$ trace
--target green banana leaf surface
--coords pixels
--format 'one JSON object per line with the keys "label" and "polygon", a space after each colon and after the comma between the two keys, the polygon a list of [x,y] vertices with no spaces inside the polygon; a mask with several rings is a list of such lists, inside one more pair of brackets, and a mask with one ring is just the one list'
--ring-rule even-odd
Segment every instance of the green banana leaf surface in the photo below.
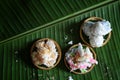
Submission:
{"label": "green banana leaf surface", "polygon": [[[120,80],[120,43],[120,30],[119,32],[120,22],[119,18],[120,16],[120,1],[118,0],[82,0],[30,0],[1,0],[0,3],[0,76],[1,80],[68,80],[69,75],[70,77],[71,75],[74,80]],[[75,74],[70,72],[66,67],[64,63],[64,59],[65,53],[72,45],[68,44],[69,41],[73,41],[73,44],[76,44],[80,42],[84,44],[80,37],[80,27],[82,23],[83,20],[87,18],[93,16],[100,17],[109,21],[110,21],[112,29],[112,33],[111,37],[109,41],[105,46],[98,48],[94,48],[97,57],[98,63],[99,64],[95,66],[92,71],[86,74],[80,75],[82,74]],[[30,49],[32,45],[36,40],[37,40],[42,38],[49,38],[53,39],[58,42],[61,48],[62,52],[62,58],[59,64],[54,68],[50,70],[41,70],[35,67],[32,63],[30,55]]]}

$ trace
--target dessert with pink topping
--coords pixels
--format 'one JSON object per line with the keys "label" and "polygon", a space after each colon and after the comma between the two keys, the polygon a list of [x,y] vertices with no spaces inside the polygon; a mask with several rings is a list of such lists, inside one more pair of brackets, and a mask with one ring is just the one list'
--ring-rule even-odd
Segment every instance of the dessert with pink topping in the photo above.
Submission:
{"label": "dessert with pink topping", "polygon": [[64,60],[67,67],[68,68],[69,68],[71,72],[78,74],[84,74],[90,71],[91,71],[95,64],[99,64],[98,63],[96,60],[96,55],[93,49],[89,47],[88,47],[85,45],[81,46],[83,45],[80,43],[75,45],[74,45],[67,51],[65,55],[65,59]]}
{"label": "dessert with pink topping", "polygon": [[48,70],[56,66],[59,62],[61,58],[61,50],[59,46],[56,41],[52,40],[53,39],[43,38],[45,39],[41,39],[35,42],[33,45],[31,49],[31,57],[34,65],[39,68],[41,69]]}

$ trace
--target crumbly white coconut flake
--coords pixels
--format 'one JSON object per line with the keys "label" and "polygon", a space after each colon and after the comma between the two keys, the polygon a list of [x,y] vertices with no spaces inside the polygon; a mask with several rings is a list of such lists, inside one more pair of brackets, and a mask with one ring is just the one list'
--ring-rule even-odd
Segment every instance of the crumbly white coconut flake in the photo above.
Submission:
{"label": "crumbly white coconut flake", "polygon": [[48,45],[51,51],[52,50],[56,50],[54,42],[50,40],[49,39],[46,43],[46,45]]}
{"label": "crumbly white coconut flake", "polygon": [[68,44],[72,45],[73,43],[72,39],[71,41],[68,42]]}
{"label": "crumbly white coconut flake", "polygon": [[[52,40],[48,40],[46,43],[43,41],[41,41],[36,43],[36,47],[38,48],[36,53],[35,50],[32,54],[32,58],[35,63],[36,64],[40,65],[43,64],[47,66],[47,67],[51,67],[54,66],[55,62],[56,63],[57,56],[58,58],[58,53],[56,49],[56,47],[53,41]],[[34,55],[38,54],[37,55],[37,56]],[[39,58],[41,59],[38,59]],[[37,59],[37,60],[36,61],[36,59]]]}
{"label": "crumbly white coconut flake", "polygon": [[88,47],[86,47],[85,52],[88,56],[89,54],[89,58],[93,58],[93,54],[92,53]]}
{"label": "crumbly white coconut flake", "polygon": [[81,43],[77,44],[80,45],[78,47],[78,51],[82,57],[84,55],[84,51],[83,47]]}
{"label": "crumbly white coconut flake", "polygon": [[19,60],[16,60],[16,64],[18,61]]}
{"label": "crumbly white coconut flake", "polygon": [[71,77],[70,75],[68,80],[73,80],[72,75]]}
{"label": "crumbly white coconut flake", "polygon": [[39,50],[41,47],[44,47],[45,42],[42,41],[38,42],[40,41],[36,42],[36,46]]}
{"label": "crumbly white coconut flake", "polygon": [[65,35],[64,38],[65,42],[68,38],[68,35]]}

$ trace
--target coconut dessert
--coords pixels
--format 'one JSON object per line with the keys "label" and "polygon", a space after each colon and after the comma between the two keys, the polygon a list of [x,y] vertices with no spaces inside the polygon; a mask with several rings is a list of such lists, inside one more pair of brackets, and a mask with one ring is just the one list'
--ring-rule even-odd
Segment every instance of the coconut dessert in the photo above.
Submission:
{"label": "coconut dessert", "polygon": [[46,39],[41,39],[35,42],[32,47],[31,52],[31,57],[34,65],[41,69],[46,69],[44,70],[50,69],[56,66],[60,60],[61,56],[61,51],[59,45],[55,41],[51,39],[45,38]]}
{"label": "coconut dessert", "polygon": [[[100,18],[96,17],[92,17],[90,18],[89,18],[86,20],[84,22],[81,28],[82,28],[83,33],[87,36],[88,36],[90,45],[93,47],[100,47],[106,44],[108,40],[109,40],[111,35],[111,31],[112,31],[110,22]],[[80,33],[81,36],[84,42],[86,41],[83,39],[82,33]],[[107,37],[105,40],[105,36],[107,35]]]}
{"label": "coconut dessert", "polygon": [[80,43],[75,45],[74,45],[67,51],[65,55],[65,59],[64,59],[66,67],[72,72],[78,74],[84,74],[90,71],[91,71],[95,64],[98,64],[98,61],[96,59],[96,55],[92,48],[85,46],[87,45],[83,45]]}

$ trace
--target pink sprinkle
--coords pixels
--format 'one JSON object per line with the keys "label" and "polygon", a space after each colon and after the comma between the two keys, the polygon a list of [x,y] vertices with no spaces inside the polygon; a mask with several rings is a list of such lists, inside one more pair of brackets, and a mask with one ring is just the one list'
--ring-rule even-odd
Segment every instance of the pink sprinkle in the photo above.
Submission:
{"label": "pink sprinkle", "polygon": [[83,64],[87,66],[87,67],[91,67],[91,64],[86,62]]}
{"label": "pink sprinkle", "polygon": [[94,59],[92,58],[91,57],[90,61],[93,65],[95,63],[98,64],[98,62]]}
{"label": "pink sprinkle", "polygon": [[81,64],[80,69],[86,69],[87,67],[87,65],[82,65]]}
{"label": "pink sprinkle", "polygon": [[81,69],[86,69],[88,65],[89,64],[83,63],[81,63],[77,66]]}
{"label": "pink sprinkle", "polygon": [[71,59],[69,61],[68,59],[69,66],[70,64],[71,71],[76,70],[78,68],[77,65],[75,65]]}

